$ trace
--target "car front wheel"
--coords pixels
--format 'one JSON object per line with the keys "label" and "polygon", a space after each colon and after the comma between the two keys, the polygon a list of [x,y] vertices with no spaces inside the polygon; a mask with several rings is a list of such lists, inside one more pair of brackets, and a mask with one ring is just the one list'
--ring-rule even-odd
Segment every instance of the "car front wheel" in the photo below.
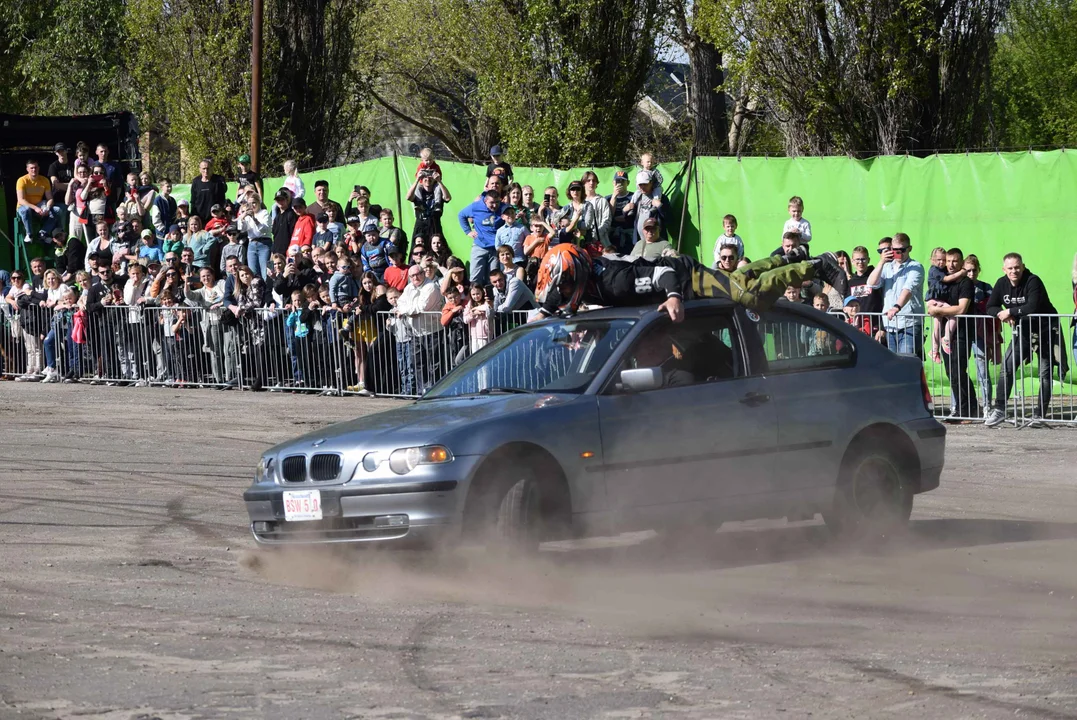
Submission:
{"label": "car front wheel", "polygon": [[906,527],[912,511],[913,493],[907,470],[890,451],[876,446],[857,449],[844,465],[832,507],[823,513],[826,524],[840,535],[877,538],[890,536]]}

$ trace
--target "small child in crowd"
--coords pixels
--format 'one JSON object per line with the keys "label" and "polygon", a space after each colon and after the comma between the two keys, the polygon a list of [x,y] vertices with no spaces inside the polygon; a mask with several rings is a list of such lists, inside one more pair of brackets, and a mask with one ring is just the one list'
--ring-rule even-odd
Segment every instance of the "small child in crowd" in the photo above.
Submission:
{"label": "small child in crowd", "polygon": [[719,255],[723,247],[731,246],[735,248],[738,257],[744,256],[744,245],[742,240],[736,232],[738,226],[736,217],[731,214],[726,214],[723,219],[723,225],[724,233],[717,239],[714,250],[714,264],[717,268],[719,261]]}
{"label": "small child in crowd", "polygon": [[797,196],[790,197],[788,205],[788,212],[791,218],[786,221],[783,227],[783,233],[796,231],[800,233],[801,241],[802,245],[808,245],[812,237],[811,225],[809,221],[803,217],[804,203],[801,197]]}

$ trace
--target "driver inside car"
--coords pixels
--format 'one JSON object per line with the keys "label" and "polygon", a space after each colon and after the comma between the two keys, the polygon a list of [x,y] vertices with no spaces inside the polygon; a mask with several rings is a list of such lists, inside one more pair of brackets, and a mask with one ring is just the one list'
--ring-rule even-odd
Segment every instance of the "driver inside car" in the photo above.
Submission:
{"label": "driver inside car", "polygon": [[704,383],[734,377],[735,369],[732,349],[712,333],[710,324],[700,327],[692,327],[693,322],[689,320],[689,327],[675,329],[661,328],[647,333],[638,343],[627,363],[627,367],[638,368],[655,367],[661,369],[663,376],[662,387],[678,387]]}

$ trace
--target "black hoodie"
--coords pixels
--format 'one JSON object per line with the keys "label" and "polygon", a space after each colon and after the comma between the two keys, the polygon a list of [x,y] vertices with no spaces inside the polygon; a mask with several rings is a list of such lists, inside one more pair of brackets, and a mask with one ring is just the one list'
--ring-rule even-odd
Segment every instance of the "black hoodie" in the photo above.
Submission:
{"label": "black hoodie", "polygon": [[1005,307],[1017,321],[1027,323],[1027,316],[1039,314],[1044,315],[1054,315],[1058,312],[1049,299],[1046,289],[1041,279],[1026,268],[1022,273],[1016,285],[1012,285],[1008,277],[1003,276],[995,284],[987,303],[986,314],[995,316]]}

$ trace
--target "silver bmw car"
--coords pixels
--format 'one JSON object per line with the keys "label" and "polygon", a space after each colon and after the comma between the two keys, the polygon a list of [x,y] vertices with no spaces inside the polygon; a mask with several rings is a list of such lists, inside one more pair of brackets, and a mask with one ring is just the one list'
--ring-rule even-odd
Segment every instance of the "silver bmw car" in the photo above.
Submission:
{"label": "silver bmw car", "polygon": [[918,359],[896,355],[837,317],[783,301],[762,317],[728,301],[710,300],[687,303],[685,321],[675,324],[652,308],[603,309],[515,328],[463,362],[417,402],[322,429],[270,448],[260,459],[253,485],[244,494],[253,536],[259,544],[324,543],[441,544],[472,538],[534,548],[540,541],[644,529],[671,532],[754,518],[808,518],[818,512],[837,533],[887,533],[908,522],[914,495],[937,488],[943,466],[946,428],[934,419],[922,366]]}

